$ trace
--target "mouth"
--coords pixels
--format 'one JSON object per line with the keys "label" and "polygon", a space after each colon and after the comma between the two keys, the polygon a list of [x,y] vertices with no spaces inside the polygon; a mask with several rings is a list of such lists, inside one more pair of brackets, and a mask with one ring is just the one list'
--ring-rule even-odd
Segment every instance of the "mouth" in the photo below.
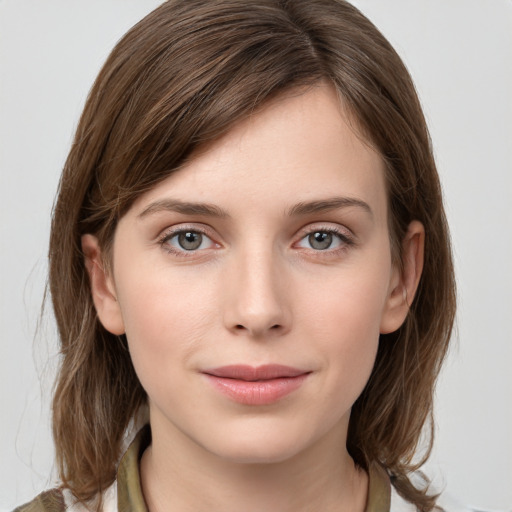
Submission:
{"label": "mouth", "polygon": [[289,366],[279,365],[265,365],[257,367],[246,365],[231,365],[206,370],[202,372],[215,389],[234,401],[246,405],[268,405],[276,402],[300,388],[311,372]]}

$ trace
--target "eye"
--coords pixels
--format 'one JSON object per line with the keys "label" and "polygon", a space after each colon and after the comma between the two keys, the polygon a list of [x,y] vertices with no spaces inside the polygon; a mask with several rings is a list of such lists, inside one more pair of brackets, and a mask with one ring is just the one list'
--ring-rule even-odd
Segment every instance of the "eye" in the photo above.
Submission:
{"label": "eye", "polygon": [[316,232],[308,235],[307,239],[309,244],[313,249],[320,250],[325,250],[330,248],[333,242],[333,234],[325,232]]}
{"label": "eye", "polygon": [[161,241],[161,242],[164,247],[172,252],[192,252],[215,247],[216,245],[207,235],[199,231],[188,229],[176,231],[165,235]]}
{"label": "eye", "polygon": [[302,248],[311,249],[318,251],[335,250],[354,243],[348,236],[333,229],[323,229],[321,230],[315,230],[306,235],[298,242],[297,246]]}

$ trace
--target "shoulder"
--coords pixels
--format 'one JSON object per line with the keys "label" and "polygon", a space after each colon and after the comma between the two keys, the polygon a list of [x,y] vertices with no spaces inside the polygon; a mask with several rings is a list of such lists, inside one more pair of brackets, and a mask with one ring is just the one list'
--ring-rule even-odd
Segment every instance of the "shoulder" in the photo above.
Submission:
{"label": "shoulder", "polygon": [[[13,512],[90,512],[97,509],[100,502],[102,512],[118,512],[118,498],[121,504],[120,509],[126,510],[127,505],[131,509],[146,511],[143,497],[140,489],[139,460],[145,448],[149,445],[151,437],[149,426],[145,426],[137,433],[120,461],[117,478],[102,494],[85,503],[78,501],[71,491],[66,488],[61,489],[57,488],[42,493],[31,501],[13,510]],[[118,496],[118,487],[121,491]]]}
{"label": "shoulder", "polygon": [[28,503],[17,508],[12,512],[63,512],[66,510],[66,506],[63,494],[60,489],[53,489],[42,493]]}
{"label": "shoulder", "polygon": [[[94,500],[86,504],[79,502],[73,495],[69,489],[52,489],[52,490],[44,492],[39,495],[34,499],[26,504],[16,508],[13,512],[90,512],[98,509],[98,501]],[[101,495],[101,508],[102,512],[117,512],[117,483],[115,482]]]}

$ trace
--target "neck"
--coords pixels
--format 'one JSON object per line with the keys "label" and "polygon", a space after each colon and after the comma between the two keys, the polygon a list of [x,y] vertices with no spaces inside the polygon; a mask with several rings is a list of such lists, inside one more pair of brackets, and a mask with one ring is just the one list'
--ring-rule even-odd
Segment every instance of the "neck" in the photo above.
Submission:
{"label": "neck", "polygon": [[338,430],[329,433],[307,449],[283,461],[266,463],[244,463],[231,461],[209,452],[186,437],[177,442],[175,433],[170,436],[152,423],[153,442],[144,454],[141,463],[141,480],[144,496],[150,512],[189,512],[193,511],[258,512],[264,510],[278,510],[282,512],[320,510],[327,512],[364,512],[367,495],[368,478],[365,472],[356,468],[345,447],[346,436],[340,436]]}

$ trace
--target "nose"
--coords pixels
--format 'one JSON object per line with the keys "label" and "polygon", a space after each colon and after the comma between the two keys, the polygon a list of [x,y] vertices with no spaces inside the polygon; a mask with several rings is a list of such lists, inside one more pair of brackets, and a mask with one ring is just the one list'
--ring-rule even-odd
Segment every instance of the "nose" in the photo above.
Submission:
{"label": "nose", "polygon": [[291,314],[289,288],[287,292],[286,275],[277,255],[273,255],[271,251],[255,250],[246,249],[239,257],[235,258],[227,272],[227,294],[224,313],[224,322],[227,329],[236,334],[249,336],[255,338],[263,338],[282,335],[289,331],[291,327]]}

